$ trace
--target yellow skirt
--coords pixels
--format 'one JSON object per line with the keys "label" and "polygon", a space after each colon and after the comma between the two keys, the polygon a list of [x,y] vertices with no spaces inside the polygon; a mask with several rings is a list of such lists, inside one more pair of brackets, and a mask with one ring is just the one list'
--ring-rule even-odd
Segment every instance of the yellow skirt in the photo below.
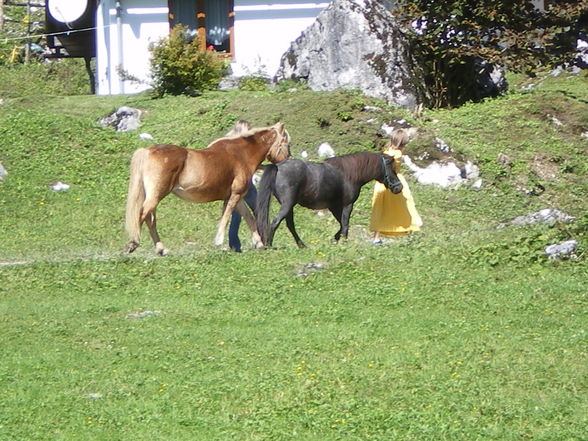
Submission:
{"label": "yellow skirt", "polygon": [[401,235],[413,231],[419,231],[422,224],[422,220],[416,209],[409,187],[403,175],[399,174],[397,175],[403,186],[402,192],[398,194],[394,194],[386,188],[383,184],[376,182],[372,199],[372,209],[370,221],[370,231],[377,232],[388,236]]}

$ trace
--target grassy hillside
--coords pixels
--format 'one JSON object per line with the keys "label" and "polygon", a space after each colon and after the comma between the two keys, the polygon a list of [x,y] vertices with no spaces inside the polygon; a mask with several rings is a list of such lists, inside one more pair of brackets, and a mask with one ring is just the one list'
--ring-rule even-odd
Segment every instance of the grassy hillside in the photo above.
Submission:
{"label": "grassy hillside", "polygon": [[[586,259],[588,170],[585,159],[588,149],[588,80],[585,76],[545,78],[540,86],[524,93],[517,88],[505,97],[452,110],[430,111],[418,118],[350,92],[316,94],[303,89],[256,92],[213,92],[197,98],[58,96],[6,98],[0,106],[0,160],[9,174],[0,184],[0,383],[0,439],[5,440],[387,440],[584,440],[588,423],[588,311]],[[211,246],[221,204],[193,205],[171,197],[160,204],[158,228],[171,256],[156,259],[145,231],[142,246],[132,256],[123,256],[123,221],[129,157],[136,148],[150,145],[137,135],[146,131],[158,142],[202,148],[243,117],[258,126],[284,121],[293,139],[293,156],[306,150],[314,160],[318,144],[328,141],[338,153],[381,149],[378,127],[404,118],[422,130],[410,148],[413,153],[429,147],[436,136],[481,167],[484,185],[479,191],[468,187],[447,190],[410,183],[425,226],[421,233],[374,246],[369,242],[370,185],[365,187],[353,213],[349,242],[334,245],[330,239],[337,229],[334,219],[300,208],[295,213],[299,233],[310,248],[298,251],[284,226],[277,231],[274,249],[234,254]],[[578,218],[572,225],[495,228],[501,221],[544,208],[557,208]],[[140,130],[122,134],[96,124],[99,119],[123,104],[143,110]],[[550,261],[542,253],[546,245],[565,239],[579,240],[578,260]],[[48,185],[57,179],[72,186],[68,192],[53,192]],[[380,112],[363,111],[365,104],[381,107]],[[500,153],[508,157],[508,163],[496,161]]]}

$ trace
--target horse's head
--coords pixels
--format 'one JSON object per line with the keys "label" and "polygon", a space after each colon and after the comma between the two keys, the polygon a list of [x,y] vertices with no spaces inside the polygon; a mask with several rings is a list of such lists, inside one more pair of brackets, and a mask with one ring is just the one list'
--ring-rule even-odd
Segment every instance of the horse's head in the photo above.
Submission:
{"label": "horse's head", "polygon": [[392,193],[397,194],[401,192],[403,188],[403,186],[398,177],[394,169],[393,158],[387,155],[383,154],[381,157],[382,168],[383,172],[383,178],[382,182]]}
{"label": "horse's head", "polygon": [[275,132],[275,137],[272,145],[268,151],[267,158],[270,162],[274,163],[278,163],[284,161],[290,157],[290,137],[288,133],[285,129],[283,123],[279,122],[270,128],[271,132]]}

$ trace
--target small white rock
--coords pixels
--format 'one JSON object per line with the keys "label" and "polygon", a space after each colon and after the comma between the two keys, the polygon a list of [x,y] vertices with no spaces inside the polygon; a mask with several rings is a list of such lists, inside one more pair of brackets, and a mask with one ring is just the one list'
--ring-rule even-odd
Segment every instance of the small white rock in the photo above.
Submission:
{"label": "small white rock", "polygon": [[130,319],[140,319],[151,316],[158,315],[160,314],[160,311],[154,311],[146,310],[148,311],[144,311],[136,313],[131,313],[127,314],[127,318]]}
{"label": "small white rock", "polygon": [[478,190],[482,188],[483,184],[483,183],[482,179],[477,179],[471,186],[473,189]]}
{"label": "small white rock", "polygon": [[559,119],[552,115],[548,115],[553,124],[559,127],[563,126],[563,124]]}
{"label": "small white rock", "polygon": [[380,130],[383,136],[390,137],[394,131],[395,130],[394,126],[389,125],[385,123],[381,126]]}
{"label": "small white rock", "polygon": [[380,108],[375,106],[365,105],[363,108],[364,111],[371,112],[380,112],[383,110]]}
{"label": "small white rock", "polygon": [[66,191],[70,189],[70,185],[64,183],[60,181],[57,181],[51,184],[51,188],[52,190],[57,192]]}
{"label": "small white rock", "polygon": [[317,149],[318,156],[321,158],[326,157],[324,158],[329,158],[335,156],[335,153],[332,147],[327,143],[322,143]]}
{"label": "small white rock", "polygon": [[576,250],[578,243],[574,240],[570,240],[555,244],[550,245],[545,248],[545,254],[553,259],[561,257],[570,255]]}

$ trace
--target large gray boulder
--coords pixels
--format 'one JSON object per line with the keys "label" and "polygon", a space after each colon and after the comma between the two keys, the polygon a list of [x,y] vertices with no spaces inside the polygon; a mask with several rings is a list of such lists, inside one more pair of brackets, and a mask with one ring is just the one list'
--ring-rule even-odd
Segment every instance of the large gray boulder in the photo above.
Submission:
{"label": "large gray boulder", "polygon": [[314,91],[334,90],[339,88],[350,89],[360,89],[365,95],[381,99],[400,107],[412,109],[422,101],[422,92],[418,85],[424,84],[409,49],[408,40],[400,29],[391,13],[378,0],[334,0],[319,15],[314,23],[296,40],[292,43],[288,51],[282,57],[280,67],[276,75],[276,80],[292,79],[305,80]]}
{"label": "large gray boulder", "polygon": [[140,124],[141,110],[126,106],[123,106],[110,114],[102,118],[98,123],[105,128],[109,126],[115,128],[117,132],[125,132],[135,130],[139,127]]}

